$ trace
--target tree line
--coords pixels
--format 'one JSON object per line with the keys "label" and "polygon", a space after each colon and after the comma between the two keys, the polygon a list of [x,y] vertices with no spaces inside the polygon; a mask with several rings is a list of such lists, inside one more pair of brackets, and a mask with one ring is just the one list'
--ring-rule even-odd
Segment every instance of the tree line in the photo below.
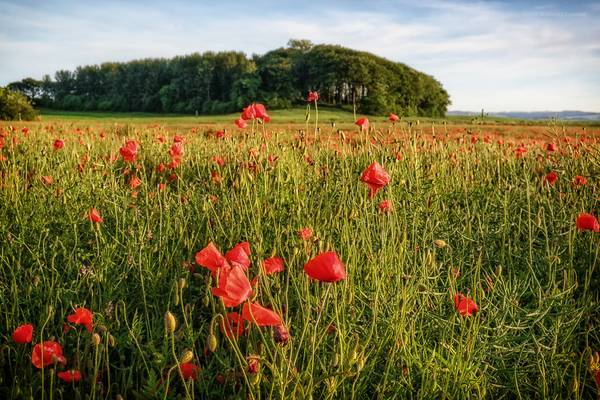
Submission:
{"label": "tree line", "polygon": [[308,91],[319,91],[321,104],[346,108],[355,107],[360,113],[377,114],[392,112],[401,115],[443,116],[450,102],[448,94],[437,80],[404,64],[390,61],[367,52],[358,51],[335,45],[314,45],[308,40],[289,40],[287,47],[248,57],[244,53],[235,51],[198,53],[166,59],[145,59],[119,63],[113,62],[77,67],[74,71],[62,70],[56,72],[53,79],[46,74],[41,81],[30,78],[8,84],[9,88],[25,95],[37,106],[80,111],[104,111],[218,114],[238,111],[247,104],[258,101],[263,102],[270,108],[284,108],[304,103]]}

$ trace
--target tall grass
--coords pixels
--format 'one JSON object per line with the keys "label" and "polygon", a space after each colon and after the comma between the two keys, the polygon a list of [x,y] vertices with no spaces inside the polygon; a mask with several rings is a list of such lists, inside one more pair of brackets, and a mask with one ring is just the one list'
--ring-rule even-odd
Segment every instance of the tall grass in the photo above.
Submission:
{"label": "tall grass", "polygon": [[[515,158],[516,143],[471,143],[471,134],[437,132],[435,140],[415,125],[381,126],[371,140],[325,128],[318,142],[276,125],[252,134],[233,133],[223,141],[203,133],[160,126],[119,126],[56,122],[32,124],[28,135],[2,127],[6,134],[0,167],[0,307],[1,311],[0,398],[161,398],[165,397],[281,399],[444,398],[593,398],[597,392],[586,363],[592,353],[600,349],[599,314],[600,235],[576,230],[574,220],[579,212],[599,212],[598,139],[563,141],[561,136],[525,143],[529,149],[523,158]],[[218,330],[220,318],[228,311],[210,289],[216,285],[207,269],[193,265],[194,254],[212,240],[223,252],[246,240],[252,251],[249,278],[258,277],[253,298],[281,314],[292,338],[285,346],[275,343],[270,328],[249,327],[244,336],[231,340]],[[57,381],[53,367],[40,371],[30,363],[31,346],[12,343],[10,336],[15,327],[28,321],[35,325],[34,343],[53,338],[64,346],[69,368],[82,370],[83,380],[75,385]],[[310,258],[325,250],[335,250],[346,267],[348,278],[335,284],[312,282],[301,268]],[[371,200],[359,174],[374,160],[383,165],[393,179]],[[77,327],[64,331],[65,318],[77,305],[92,309],[100,345],[92,344],[90,333]],[[185,137],[185,153],[175,181],[168,181],[171,171],[157,173],[156,165],[169,162],[168,150],[175,133]],[[177,372],[166,375],[187,348],[194,352],[194,362],[202,368],[197,380],[184,384]],[[469,293],[481,310],[473,317],[460,317],[451,298],[455,292]],[[124,164],[117,152],[125,140],[135,138],[141,145],[137,165]],[[259,267],[262,260],[275,254],[285,259],[286,271],[266,277]],[[172,338],[165,331],[163,317],[170,310],[179,322]],[[100,211],[105,222],[95,225],[85,217],[92,206]],[[134,174],[143,181],[135,198],[126,182]],[[542,178],[551,169],[559,173],[559,181],[551,188]],[[214,353],[206,348],[212,324],[219,343]],[[587,176],[589,184],[576,189],[570,182],[575,175]],[[548,140],[556,141],[560,151],[549,155],[541,146]],[[377,204],[384,199],[392,200],[393,213],[381,213]],[[250,356],[259,356],[259,373],[248,373]],[[315,234],[305,243],[296,232],[309,226]],[[65,139],[66,147],[55,152],[51,144],[55,138]],[[211,160],[214,155],[226,159],[221,168]],[[211,180],[211,170],[220,173],[220,185]],[[52,185],[42,184],[41,176],[53,176]],[[434,240],[443,240],[448,246],[435,246]]]}

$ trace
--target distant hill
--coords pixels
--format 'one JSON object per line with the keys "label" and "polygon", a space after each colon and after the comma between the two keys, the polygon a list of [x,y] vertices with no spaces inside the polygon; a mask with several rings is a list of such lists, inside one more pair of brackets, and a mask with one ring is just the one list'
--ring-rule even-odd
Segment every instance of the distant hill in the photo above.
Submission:
{"label": "distant hill", "polygon": [[[509,118],[533,120],[542,120],[556,118],[562,120],[577,120],[600,121],[600,113],[593,112],[573,111],[545,111],[523,112],[516,111],[504,112],[491,112],[487,113],[484,111],[484,116],[504,117]],[[448,111],[446,115],[465,116],[471,116],[476,117],[481,115],[481,112],[465,111]]]}

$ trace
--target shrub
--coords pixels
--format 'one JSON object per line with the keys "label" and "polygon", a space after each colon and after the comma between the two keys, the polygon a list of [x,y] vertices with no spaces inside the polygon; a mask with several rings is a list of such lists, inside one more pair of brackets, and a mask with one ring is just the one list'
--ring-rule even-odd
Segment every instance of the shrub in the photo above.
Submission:
{"label": "shrub", "polygon": [[31,120],[35,118],[36,114],[32,106],[24,95],[6,88],[0,87],[0,120]]}

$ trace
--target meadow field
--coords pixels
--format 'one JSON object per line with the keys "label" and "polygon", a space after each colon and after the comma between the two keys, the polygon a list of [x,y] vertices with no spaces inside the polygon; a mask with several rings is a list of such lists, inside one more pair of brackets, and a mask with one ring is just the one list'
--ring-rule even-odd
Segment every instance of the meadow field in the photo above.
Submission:
{"label": "meadow field", "polygon": [[323,109],[316,123],[314,109],[307,123],[304,110],[271,112],[271,122],[251,118],[243,130],[232,123],[237,116],[213,117],[46,113],[36,122],[0,122],[0,398],[13,399],[467,399],[595,399],[600,385],[600,245],[600,127],[591,124],[531,123],[491,119],[408,119],[391,122],[385,117],[370,117],[370,127],[355,126],[353,114]]}

